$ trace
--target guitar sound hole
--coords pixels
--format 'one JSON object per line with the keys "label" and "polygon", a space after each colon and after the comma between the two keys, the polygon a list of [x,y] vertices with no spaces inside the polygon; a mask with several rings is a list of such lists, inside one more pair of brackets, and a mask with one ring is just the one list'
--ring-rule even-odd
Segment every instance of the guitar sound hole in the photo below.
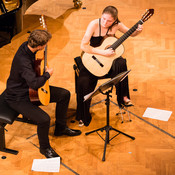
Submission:
{"label": "guitar sound hole", "polygon": [[41,88],[42,91],[47,94],[48,93],[45,89]]}
{"label": "guitar sound hole", "polygon": [[111,46],[112,45],[107,45],[105,48],[105,50],[110,48]]}

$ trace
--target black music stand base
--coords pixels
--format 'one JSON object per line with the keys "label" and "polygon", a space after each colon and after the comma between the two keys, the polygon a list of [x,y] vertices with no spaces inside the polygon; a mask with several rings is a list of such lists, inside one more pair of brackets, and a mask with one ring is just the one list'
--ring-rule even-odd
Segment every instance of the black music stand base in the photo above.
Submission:
{"label": "black music stand base", "polygon": [[[122,134],[132,139],[133,140],[135,140],[135,137],[133,137],[127,134],[116,129],[109,125],[109,109],[110,101],[109,97],[110,97],[112,96],[108,94],[111,93],[113,88],[112,86],[111,89],[104,93],[102,91],[101,93],[107,96],[106,100],[104,101],[106,101],[105,105],[106,103],[107,116],[106,114],[107,118],[107,125],[98,129],[88,132],[85,133],[85,135],[88,135],[92,133],[97,132],[97,133],[105,142],[103,156],[102,161],[105,161],[105,157],[107,144],[109,144],[112,139],[113,139],[120,134]],[[109,138],[109,132],[110,130],[114,130],[115,131],[119,133],[117,134],[110,139]],[[105,140],[103,138],[98,132],[99,131],[103,132],[105,129],[106,133]]]}

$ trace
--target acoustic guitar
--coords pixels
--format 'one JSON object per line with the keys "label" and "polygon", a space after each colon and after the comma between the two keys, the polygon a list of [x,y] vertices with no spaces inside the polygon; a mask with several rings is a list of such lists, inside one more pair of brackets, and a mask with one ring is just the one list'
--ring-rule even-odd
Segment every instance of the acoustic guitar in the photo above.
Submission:
{"label": "acoustic guitar", "polygon": [[[44,85],[40,88],[38,90],[38,94],[40,102],[44,105],[48,105],[50,101],[50,93],[49,80],[47,80]],[[44,75],[42,74],[45,73],[47,64],[47,44],[44,51],[44,60],[41,61],[40,70],[41,70],[40,75]],[[44,18],[43,14],[40,19],[40,21],[44,29],[47,30],[47,28]]]}
{"label": "acoustic guitar", "polygon": [[[114,60],[115,59],[120,56],[124,53],[124,47],[122,44],[137,28],[139,24],[142,24],[150,18],[154,13],[154,9],[150,9],[146,11],[146,12],[138,22],[124,34],[118,39],[115,37],[109,37],[105,38],[101,45],[98,47],[96,48],[105,50],[106,49],[111,48],[116,51],[114,52],[117,53],[113,56],[110,56],[108,57],[100,55],[94,54],[84,53],[82,56],[82,61],[84,65],[92,74],[96,76],[101,77],[107,74],[109,71],[111,67]],[[111,44],[112,43],[114,44]]]}
{"label": "acoustic guitar", "polygon": [[[47,80],[43,86],[38,89],[38,91],[32,90],[34,89],[29,89],[29,94],[30,100],[31,100],[33,104],[40,105],[40,103],[43,105],[48,105],[50,101],[50,93],[49,80]],[[42,74],[46,71],[47,61],[47,44],[44,50],[44,57],[43,59],[39,59],[35,60],[35,71],[37,75],[38,76],[44,75]],[[40,19],[40,22],[44,29],[47,30],[47,28],[43,14]]]}

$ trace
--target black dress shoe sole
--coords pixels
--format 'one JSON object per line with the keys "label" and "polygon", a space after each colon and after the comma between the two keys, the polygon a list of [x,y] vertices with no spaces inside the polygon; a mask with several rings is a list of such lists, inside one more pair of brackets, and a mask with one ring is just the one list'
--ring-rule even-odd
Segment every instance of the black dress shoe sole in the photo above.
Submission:
{"label": "black dress shoe sole", "polygon": [[70,130],[62,132],[58,133],[60,132],[55,132],[54,135],[57,136],[64,136],[62,135],[71,136],[76,136],[81,135],[82,132],[79,130],[73,130],[69,131]]}
{"label": "black dress shoe sole", "polygon": [[70,137],[81,135],[81,133],[72,134],[60,133],[58,134],[54,133],[54,136],[65,136],[63,135],[68,136],[72,136]]}

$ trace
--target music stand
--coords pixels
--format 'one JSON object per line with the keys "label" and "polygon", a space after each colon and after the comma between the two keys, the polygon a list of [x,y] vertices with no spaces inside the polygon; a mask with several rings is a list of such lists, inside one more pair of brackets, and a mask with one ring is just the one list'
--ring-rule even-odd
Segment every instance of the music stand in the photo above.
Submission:
{"label": "music stand", "polygon": [[[86,132],[85,135],[88,135],[92,133],[97,132],[97,134],[105,141],[104,150],[102,161],[105,161],[105,156],[107,143],[108,145],[110,141],[120,134],[122,134],[132,139],[133,140],[135,140],[135,137],[133,137],[127,134],[116,129],[109,125],[109,111],[110,99],[108,98],[113,97],[109,94],[112,92],[113,86],[120,82],[127,76],[130,71],[131,70],[127,71],[126,71],[119,74],[117,76],[101,85],[95,90],[89,94],[85,96],[84,97],[84,101],[88,100],[100,93],[103,93],[101,94],[106,95],[106,100],[105,98],[106,104],[106,126],[100,128],[89,132]],[[114,130],[115,131],[119,133],[117,134],[110,139],[109,138],[109,132],[110,130]],[[106,131],[106,135],[105,140],[103,138],[98,132],[99,131],[103,132],[104,129]],[[104,92],[102,92],[106,90],[108,91]],[[108,89],[110,90],[107,90]]]}

